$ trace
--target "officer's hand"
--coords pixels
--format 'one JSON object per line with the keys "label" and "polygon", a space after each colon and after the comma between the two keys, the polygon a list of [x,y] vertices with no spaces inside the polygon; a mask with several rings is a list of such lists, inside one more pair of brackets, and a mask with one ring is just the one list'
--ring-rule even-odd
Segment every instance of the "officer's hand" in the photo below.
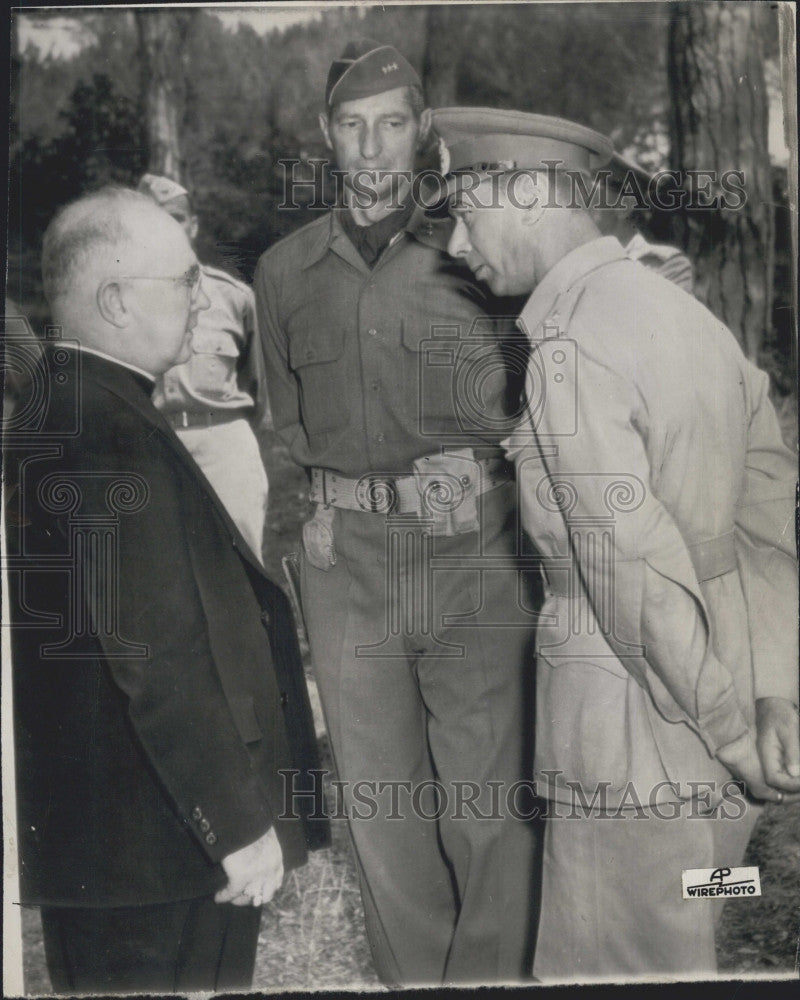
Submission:
{"label": "officer's hand", "polygon": [[783,797],[781,792],[773,788],[767,783],[756,746],[756,742],[752,732],[748,731],[743,736],[717,751],[716,756],[725,765],[735,778],[745,783],[750,794],[757,799],[779,802]]}
{"label": "officer's hand", "polygon": [[220,903],[231,902],[236,905],[259,905],[270,900],[282,883],[284,871],[282,853],[274,828],[270,828],[265,834],[256,841],[225,857],[221,863],[228,877],[228,885],[215,894],[215,902]]}
{"label": "officer's hand", "polygon": [[756,700],[756,744],[766,782],[775,789],[787,793],[800,793],[800,724],[797,707],[786,699],[779,697],[769,697]]}

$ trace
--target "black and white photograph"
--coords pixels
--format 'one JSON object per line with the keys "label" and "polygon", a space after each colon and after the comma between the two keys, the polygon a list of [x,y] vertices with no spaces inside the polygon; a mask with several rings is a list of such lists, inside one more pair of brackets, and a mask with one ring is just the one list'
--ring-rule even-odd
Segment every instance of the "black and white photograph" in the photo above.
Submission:
{"label": "black and white photograph", "polygon": [[2,370],[2,685],[3,995],[12,997],[385,992],[569,986],[590,994],[614,984],[761,990],[789,988],[800,973],[800,724],[798,720],[797,87],[795,3],[754,0],[328,3],[14,4],[5,23],[10,81]]}

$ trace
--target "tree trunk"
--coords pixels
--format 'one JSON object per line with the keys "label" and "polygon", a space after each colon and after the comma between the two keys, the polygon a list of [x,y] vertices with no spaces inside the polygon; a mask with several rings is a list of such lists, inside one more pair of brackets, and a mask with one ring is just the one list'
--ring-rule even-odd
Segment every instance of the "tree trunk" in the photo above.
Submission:
{"label": "tree trunk", "polygon": [[790,152],[788,175],[789,205],[795,208],[790,212],[791,240],[791,262],[793,334],[790,339],[791,345],[792,372],[797,374],[798,261],[797,257],[798,237],[798,221],[796,208],[798,204],[798,151],[796,133],[798,116],[797,101],[797,64],[796,11],[791,5],[783,3],[779,9],[779,42],[782,90],[785,102],[784,117],[784,134],[786,145]]}
{"label": "tree trunk", "polygon": [[770,321],[774,259],[771,171],[768,150],[768,105],[764,71],[764,44],[768,18],[773,16],[767,3],[706,3],[676,4],[670,22],[668,60],[671,111],[672,168],[715,172],[711,187],[716,195],[726,194],[720,180],[726,171],[742,170],[747,200],[739,207],[687,211],[682,219],[683,243],[696,265],[695,293],[733,332],[750,358],[756,359]]}
{"label": "tree trunk", "polygon": [[142,100],[149,151],[148,168],[150,172],[166,176],[181,183],[186,182],[182,138],[186,102],[187,54],[187,39],[198,12],[157,9],[135,11],[139,40],[142,77]]}

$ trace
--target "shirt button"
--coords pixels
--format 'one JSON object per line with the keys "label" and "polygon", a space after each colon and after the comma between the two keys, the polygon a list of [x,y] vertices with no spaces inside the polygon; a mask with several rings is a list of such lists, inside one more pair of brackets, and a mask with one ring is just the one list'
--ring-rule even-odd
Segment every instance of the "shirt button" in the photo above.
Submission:
{"label": "shirt button", "polygon": [[383,433],[379,433],[375,436],[375,440],[379,443],[383,443],[385,441],[385,437]]}
{"label": "shirt button", "polygon": [[377,331],[375,328],[371,328],[368,330],[368,334],[373,337],[377,336]]}

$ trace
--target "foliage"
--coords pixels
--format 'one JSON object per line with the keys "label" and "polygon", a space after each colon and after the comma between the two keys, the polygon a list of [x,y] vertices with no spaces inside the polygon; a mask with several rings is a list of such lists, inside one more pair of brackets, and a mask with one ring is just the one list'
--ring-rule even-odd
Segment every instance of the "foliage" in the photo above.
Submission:
{"label": "foliage", "polygon": [[[434,87],[437,57],[449,59],[452,77],[436,90],[455,103],[514,108],[575,119],[609,134],[620,149],[654,169],[665,166],[668,103],[665,48],[670,6],[644,3],[571,5],[541,4],[333,7],[319,19],[260,35],[244,22],[233,32],[208,11],[197,10],[185,53],[187,106],[184,133],[187,178],[202,222],[198,250],[202,258],[250,277],[261,251],[314,216],[310,208],[282,210],[283,159],[309,160],[327,155],[317,124],[329,64],[351,37],[366,36],[396,44]],[[10,286],[17,299],[37,310],[39,245],[44,226],[60,204],[88,188],[112,180],[133,184],[147,167],[140,116],[138,41],[132,14],[124,9],[84,10],[71,16],[85,45],[68,59],[43,58],[30,48],[19,56],[13,107],[10,218]],[[790,271],[785,180],[776,180],[776,302],[763,356],[782,388],[788,388],[787,369],[791,356],[791,325],[786,292]],[[766,39],[768,55],[776,53],[775,33]]]}
{"label": "foliage", "polygon": [[58,206],[87,190],[106,183],[134,184],[147,165],[140,116],[135,102],[117,91],[111,79],[105,73],[94,72],[88,80],[78,80],[73,88],[68,105],[57,113],[61,132],[48,141],[34,134],[23,141],[11,165],[11,187],[16,196],[11,199],[9,216],[10,230],[21,233],[25,241],[34,242]]}
{"label": "foliage", "polygon": [[[188,179],[202,212],[207,253],[216,245],[243,248],[246,271],[253,265],[252,256],[306,217],[278,212],[282,176],[275,166],[281,157],[302,158],[326,156],[317,123],[328,66],[350,38],[359,34],[395,43],[421,71],[427,40],[427,11],[423,6],[405,5],[385,8],[336,8],[324,13],[323,19],[261,36],[245,23],[232,32],[210,13],[198,11],[188,45],[187,116],[184,125]],[[457,101],[519,108],[569,116],[610,131],[629,144],[642,122],[661,112],[665,92],[662,21],[630,8],[627,17],[589,7],[577,11],[546,5],[475,6],[454,11],[464,23],[458,34]],[[135,118],[139,105],[136,31],[130,12],[107,10],[79,15],[87,45],[69,60],[39,59],[33,50],[22,53],[15,126],[21,146],[13,167],[13,180],[21,192],[16,207],[26,243],[32,243],[58,204],[97,182],[134,178],[142,169],[142,130]]]}

